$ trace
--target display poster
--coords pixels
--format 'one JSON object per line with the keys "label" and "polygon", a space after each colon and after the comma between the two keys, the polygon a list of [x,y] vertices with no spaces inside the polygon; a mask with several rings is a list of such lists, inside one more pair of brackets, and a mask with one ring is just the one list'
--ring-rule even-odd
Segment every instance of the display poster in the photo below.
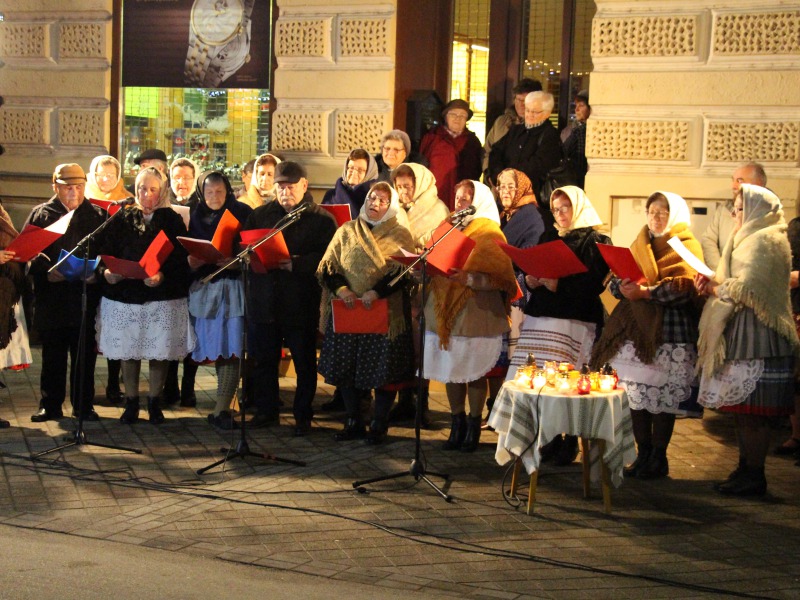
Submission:
{"label": "display poster", "polygon": [[129,87],[265,88],[270,89],[271,33],[272,23],[271,0],[123,0],[122,86]]}

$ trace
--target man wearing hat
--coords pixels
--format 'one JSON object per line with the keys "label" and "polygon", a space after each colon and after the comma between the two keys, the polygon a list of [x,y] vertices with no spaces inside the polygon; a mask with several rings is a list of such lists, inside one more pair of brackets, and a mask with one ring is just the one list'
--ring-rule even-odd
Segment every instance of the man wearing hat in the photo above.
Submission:
{"label": "man wearing hat", "polygon": [[467,121],[472,118],[473,112],[468,103],[460,99],[453,99],[445,106],[442,112],[443,124],[436,126],[423,136],[419,150],[429,162],[429,168],[435,177],[439,198],[446,203],[450,211],[454,211],[455,185],[464,179],[479,180],[482,170],[483,147],[475,134],[466,128]]}
{"label": "man wearing hat", "polygon": [[303,211],[282,233],[291,258],[265,274],[252,273],[248,300],[249,328],[249,353],[256,363],[252,376],[254,401],[257,412],[250,424],[255,427],[277,424],[279,407],[279,369],[282,345],[289,347],[297,376],[297,383],[293,407],[296,437],[305,435],[311,431],[312,405],[316,390],[316,346],[321,290],[315,275],[319,263],[337,228],[335,219],[326,211],[317,206],[308,190],[306,170],[297,162],[283,161],[275,167],[275,180],[279,189],[277,198],[255,209],[243,226],[243,230],[274,228],[292,211]]}
{"label": "man wearing hat", "polygon": [[[169,168],[166,154],[161,149],[146,149],[134,159],[134,163],[140,167],[140,170],[150,167],[157,169],[164,177],[169,182]],[[135,196],[136,192],[132,184],[127,189]]]}
{"label": "man wearing hat", "polygon": [[[70,361],[70,397],[76,416],[79,404],[85,420],[97,420],[98,416],[94,409],[95,315],[100,295],[99,286],[93,273],[88,281],[85,350],[82,356],[78,356],[81,309],[82,281],[67,281],[59,271],[48,273],[49,268],[57,262],[61,249],[71,250],[85,237],[104,222],[105,212],[84,199],[86,176],[79,164],[68,163],[57,166],[52,178],[55,195],[48,201],[33,208],[25,224],[44,228],[53,224],[70,211],[74,211],[66,232],[30,262],[29,272],[34,280],[34,315],[33,326],[38,332],[42,343],[41,398],[39,409],[30,419],[35,422],[60,419],[63,415],[62,405],[66,395],[67,368],[68,356]],[[82,376],[84,394],[78,399],[78,380]],[[95,258],[96,252],[90,247],[90,258]]]}

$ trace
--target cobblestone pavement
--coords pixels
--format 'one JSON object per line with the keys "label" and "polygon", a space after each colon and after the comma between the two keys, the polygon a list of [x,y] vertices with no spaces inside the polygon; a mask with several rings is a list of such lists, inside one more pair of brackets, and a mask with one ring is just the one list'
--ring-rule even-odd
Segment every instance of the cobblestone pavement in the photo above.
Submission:
{"label": "cobblestone pavement", "polygon": [[[536,512],[531,516],[503,500],[505,469],[494,462],[495,434],[484,432],[479,450],[473,454],[440,451],[450,420],[442,392],[432,394],[432,415],[439,429],[422,432],[422,451],[429,470],[450,473],[453,503],[444,502],[431,488],[408,477],[366,486],[363,494],[353,489],[352,481],[407,470],[414,455],[413,428],[394,427],[386,444],[373,448],[358,441],[338,443],[331,438],[343,415],[318,412],[312,435],[295,439],[290,409],[276,427],[249,431],[250,449],[308,463],[305,467],[256,459],[231,461],[199,478],[194,471],[220,458],[220,448],[239,438],[213,430],[206,422],[216,384],[212,368],[202,367],[197,378],[198,407],[166,410],[167,423],[154,427],[145,420],[131,427],[119,424],[120,406],[109,405],[98,395],[99,422],[84,424],[88,441],[142,448],[142,455],[84,445],[32,461],[30,455],[53,447],[75,428],[70,418],[38,424],[29,421],[38,404],[39,350],[33,368],[1,374],[8,389],[0,391],[0,416],[12,422],[12,428],[0,431],[0,463],[4,476],[0,491],[0,523],[101,539],[377,586],[423,591],[430,597],[495,598],[633,598],[800,597],[800,471],[792,459],[768,458],[769,495],[762,499],[725,498],[711,490],[711,482],[726,477],[737,457],[731,419],[711,412],[703,420],[679,420],[669,453],[671,477],[654,481],[629,480],[613,492],[613,515],[604,515],[599,492],[583,500],[579,462],[567,467],[545,467],[539,477]],[[283,401],[290,407],[294,379],[281,379]],[[105,386],[105,361],[99,359],[96,386],[100,394]],[[331,388],[321,384],[315,406],[329,399]],[[786,429],[776,433],[776,441],[789,435]]]}

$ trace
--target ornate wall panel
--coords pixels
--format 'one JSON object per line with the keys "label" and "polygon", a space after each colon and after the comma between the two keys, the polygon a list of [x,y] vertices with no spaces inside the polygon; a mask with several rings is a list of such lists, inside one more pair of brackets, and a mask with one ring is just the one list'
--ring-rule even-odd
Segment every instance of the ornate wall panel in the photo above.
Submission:
{"label": "ornate wall panel", "polygon": [[277,111],[273,114],[272,137],[272,147],[277,150],[282,150],[294,152],[322,153],[324,150],[323,135],[325,115],[319,112],[315,113],[309,112],[285,112]]}
{"label": "ornate wall panel", "polygon": [[745,55],[777,55],[800,54],[800,11],[739,14],[715,14],[713,47],[715,54],[732,56]]}
{"label": "ornate wall panel", "polygon": [[40,145],[48,143],[47,134],[47,111],[40,109],[23,109],[5,108],[0,111],[0,141],[9,144],[21,144]]}
{"label": "ornate wall panel", "polygon": [[596,58],[609,57],[660,57],[667,56],[676,57],[697,55],[698,15],[677,15],[675,16],[643,16],[612,18],[595,18],[592,27],[592,56]]}
{"label": "ornate wall panel", "polygon": [[59,28],[59,58],[103,58],[105,54],[105,24],[95,23],[62,23]]}
{"label": "ornate wall panel", "polygon": [[336,155],[346,155],[354,148],[363,148],[371,153],[379,152],[380,139],[386,128],[385,115],[377,113],[359,113],[337,112],[335,122],[335,133],[336,137],[335,150]]}
{"label": "ornate wall panel", "polygon": [[307,19],[305,20],[294,20],[278,21],[276,31],[276,42],[275,51],[277,56],[292,57],[322,57],[330,55],[330,19]]}
{"label": "ornate wall panel", "polygon": [[738,122],[712,122],[708,124],[705,153],[707,161],[738,163],[750,160],[756,160],[764,162],[783,162],[800,166],[800,122],[772,122],[746,123]]}
{"label": "ornate wall panel", "polygon": [[339,22],[339,33],[340,55],[344,57],[384,57],[388,55],[388,33],[389,23],[388,19],[360,18],[341,18]]}
{"label": "ornate wall panel", "polygon": [[47,42],[47,26],[43,24],[4,23],[0,37],[0,55],[3,59],[10,58],[45,58],[50,54]]}
{"label": "ornate wall panel", "polygon": [[77,146],[102,146],[104,142],[104,113],[97,111],[71,111],[61,110],[59,114],[59,144]]}
{"label": "ornate wall panel", "polygon": [[587,138],[587,156],[605,159],[634,160],[647,160],[672,162],[689,160],[689,143],[690,121],[636,121],[592,119],[590,132]]}

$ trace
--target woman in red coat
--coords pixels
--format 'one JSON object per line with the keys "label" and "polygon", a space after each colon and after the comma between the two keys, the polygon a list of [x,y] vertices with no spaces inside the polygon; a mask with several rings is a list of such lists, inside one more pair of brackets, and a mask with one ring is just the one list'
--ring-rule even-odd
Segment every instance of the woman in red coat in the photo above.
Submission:
{"label": "woman in red coat", "polygon": [[429,167],[435,177],[439,198],[446,203],[450,211],[454,211],[454,191],[456,183],[466,179],[477,180],[481,177],[483,148],[476,135],[466,128],[467,121],[474,115],[466,101],[459,99],[449,101],[442,112],[444,124],[437,126],[426,133],[421,142],[420,151],[429,162]]}

